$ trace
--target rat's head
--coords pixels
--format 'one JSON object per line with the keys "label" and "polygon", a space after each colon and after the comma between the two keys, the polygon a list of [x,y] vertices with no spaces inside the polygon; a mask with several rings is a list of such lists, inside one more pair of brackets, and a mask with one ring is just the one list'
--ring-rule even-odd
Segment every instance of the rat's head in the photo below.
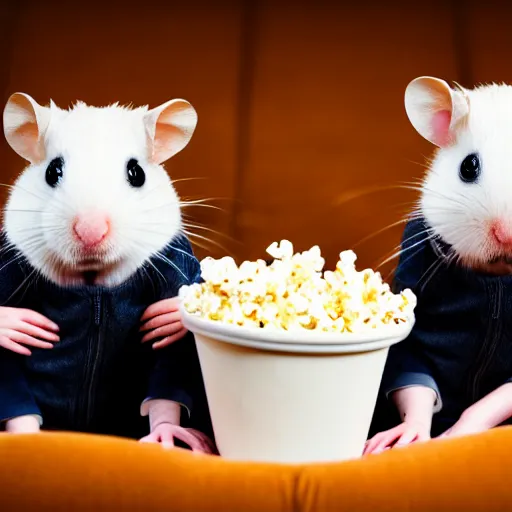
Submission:
{"label": "rat's head", "polygon": [[5,208],[4,227],[9,242],[25,256],[32,265],[46,277],[62,285],[80,284],[90,280],[110,287],[119,284],[136,271],[149,257],[165,248],[181,230],[180,202],[169,178],[161,164],[185,147],[193,134],[197,120],[195,110],[185,100],[172,100],[152,110],[145,108],[129,109],[115,105],[98,109],[78,102],[70,111],[58,109],[52,102],[49,107],[43,107],[26,94],[17,93],[10,97],[4,111],[4,130],[7,141],[16,152],[30,163],[15,183]]}
{"label": "rat's head", "polygon": [[405,94],[405,105],[408,117],[419,134],[438,147],[423,184],[420,202],[421,212],[435,236],[439,237],[451,247],[457,257],[466,265],[487,267],[512,261],[512,86],[491,84],[468,91],[460,87],[452,88],[444,81],[429,77],[420,77],[409,84]]}

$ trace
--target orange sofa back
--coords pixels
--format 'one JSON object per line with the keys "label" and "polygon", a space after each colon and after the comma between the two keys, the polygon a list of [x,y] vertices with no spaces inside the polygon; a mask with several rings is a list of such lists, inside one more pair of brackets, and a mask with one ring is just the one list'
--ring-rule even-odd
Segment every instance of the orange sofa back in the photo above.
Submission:
{"label": "orange sofa back", "polygon": [[232,462],[221,458],[198,455],[182,450],[165,451],[159,447],[122,439],[62,433],[45,433],[37,435],[0,435],[0,512],[23,511],[110,512],[140,510],[155,512],[199,512],[208,511],[237,512],[348,511],[433,512],[478,511],[487,512],[512,510],[512,488],[508,478],[512,448],[512,428],[506,427],[470,437],[432,442],[347,462],[304,466]]}

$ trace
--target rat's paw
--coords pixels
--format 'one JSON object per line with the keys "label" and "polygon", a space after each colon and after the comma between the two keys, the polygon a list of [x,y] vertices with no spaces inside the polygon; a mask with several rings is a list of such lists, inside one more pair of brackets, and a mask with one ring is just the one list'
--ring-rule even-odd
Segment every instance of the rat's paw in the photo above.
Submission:
{"label": "rat's paw", "polygon": [[40,425],[39,421],[37,417],[33,415],[26,415],[9,419],[6,423],[5,428],[7,433],[12,433],[16,434],[25,433],[29,434],[32,433],[40,433]]}
{"label": "rat's paw", "polygon": [[368,440],[363,451],[363,455],[370,454],[377,454],[391,448],[403,447],[413,443],[425,441],[430,439],[429,429],[420,423],[410,423],[404,422],[389,430],[377,434],[372,438]]}
{"label": "rat's paw", "polygon": [[146,342],[161,338],[160,341],[153,344],[154,349],[162,348],[184,337],[187,331],[183,326],[181,322],[181,316],[178,309],[179,301],[176,297],[157,302],[149,306],[144,313],[141,319],[144,322],[139,331],[146,332],[141,341]]}
{"label": "rat's paw", "polygon": [[58,342],[59,338],[57,331],[59,330],[58,326],[48,319],[36,312],[27,309],[4,307],[0,307],[0,347],[22,355],[31,355],[31,351],[24,345],[40,348],[49,349],[53,348],[53,343]]}
{"label": "rat's paw", "polygon": [[180,301],[178,297],[173,297],[173,298],[161,300],[150,305],[144,312],[141,318],[141,322],[145,322],[155,317],[166,314],[179,312],[179,305]]}
{"label": "rat's paw", "polygon": [[213,442],[203,433],[194,429],[186,428],[169,423],[160,423],[151,433],[140,440],[140,442],[153,443],[159,443],[165,448],[174,448],[174,439],[178,439],[186,444],[195,452],[210,454],[216,454],[218,453]]}

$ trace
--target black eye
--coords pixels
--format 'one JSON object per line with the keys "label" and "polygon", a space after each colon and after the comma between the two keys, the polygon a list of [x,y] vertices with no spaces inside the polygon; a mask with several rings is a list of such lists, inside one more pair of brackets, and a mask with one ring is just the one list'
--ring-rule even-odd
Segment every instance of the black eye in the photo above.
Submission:
{"label": "black eye", "polygon": [[46,170],[45,179],[48,185],[53,188],[57,186],[63,175],[64,161],[62,157],[57,157],[50,162]]}
{"label": "black eye", "polygon": [[464,158],[460,166],[459,175],[462,181],[468,183],[472,183],[476,182],[480,174],[481,170],[481,165],[480,160],[478,154],[470,154]]}
{"label": "black eye", "polygon": [[139,188],[143,186],[145,182],[145,173],[141,166],[137,163],[139,162],[135,159],[130,159],[127,165],[127,174],[128,180],[131,186]]}

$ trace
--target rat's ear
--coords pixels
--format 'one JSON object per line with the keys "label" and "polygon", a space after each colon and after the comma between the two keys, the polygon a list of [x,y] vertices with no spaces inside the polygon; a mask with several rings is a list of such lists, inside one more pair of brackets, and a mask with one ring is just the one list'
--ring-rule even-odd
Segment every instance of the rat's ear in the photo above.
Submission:
{"label": "rat's ear", "polygon": [[4,110],[3,119],[4,133],[7,141],[14,151],[22,157],[32,163],[38,163],[45,159],[45,153],[44,136],[49,124],[51,115],[49,108],[41,106],[31,97],[23,93],[15,93],[9,99]]}
{"label": "rat's ear", "polygon": [[191,138],[195,129],[197,122],[197,115],[195,110],[187,101],[180,99],[175,99],[165,103],[147,112],[144,117],[144,122],[148,141],[149,159],[153,162],[157,164],[164,162],[179,152],[187,145]]}
{"label": "rat's ear", "polygon": [[455,142],[457,130],[467,117],[469,113],[469,101],[463,90],[453,90],[445,81],[432,77],[419,77],[409,83],[405,93],[405,108],[410,122],[422,137],[439,147],[445,147]]}

